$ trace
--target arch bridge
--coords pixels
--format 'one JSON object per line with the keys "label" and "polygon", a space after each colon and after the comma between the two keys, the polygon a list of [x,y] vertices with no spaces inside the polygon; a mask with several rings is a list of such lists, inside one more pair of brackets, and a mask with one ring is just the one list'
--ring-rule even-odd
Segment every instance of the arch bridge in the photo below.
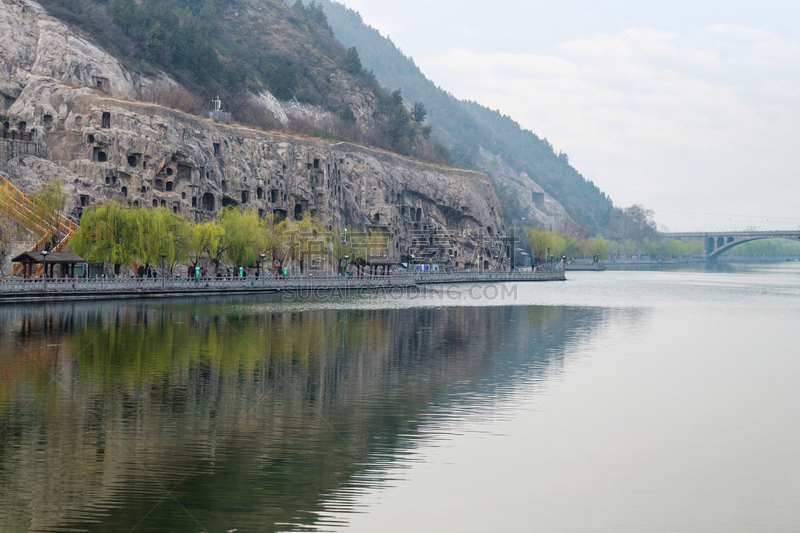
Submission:
{"label": "arch bridge", "polygon": [[714,260],[720,255],[738,245],[755,240],[772,239],[800,240],[800,231],[744,231],[742,232],[699,232],[677,233],[665,233],[661,235],[665,238],[683,240],[692,240],[701,241],[704,246],[704,252],[706,260]]}

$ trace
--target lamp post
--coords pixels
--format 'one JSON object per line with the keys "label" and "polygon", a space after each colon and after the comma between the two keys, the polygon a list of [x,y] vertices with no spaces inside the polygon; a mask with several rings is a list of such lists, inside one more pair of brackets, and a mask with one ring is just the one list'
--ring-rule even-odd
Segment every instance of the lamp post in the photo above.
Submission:
{"label": "lamp post", "polygon": [[[346,227],[345,227],[341,236],[341,240],[343,257],[344,259],[345,250],[347,239],[347,231]],[[346,261],[344,266],[340,266],[340,273],[342,276],[346,275]]]}
{"label": "lamp post", "polygon": [[160,254],[161,262],[161,268],[162,286],[162,290],[165,289],[164,265],[164,259],[166,258],[166,254],[161,253],[163,254]]}
{"label": "lamp post", "polygon": [[266,256],[265,252],[260,254],[261,261],[260,270],[259,274],[262,280],[262,285],[266,284],[264,279],[265,277],[264,268],[264,261]]}
{"label": "lamp post", "polygon": [[46,293],[47,287],[47,266],[46,262],[47,256],[49,252],[47,250],[43,250],[42,252],[43,258],[43,289]]}

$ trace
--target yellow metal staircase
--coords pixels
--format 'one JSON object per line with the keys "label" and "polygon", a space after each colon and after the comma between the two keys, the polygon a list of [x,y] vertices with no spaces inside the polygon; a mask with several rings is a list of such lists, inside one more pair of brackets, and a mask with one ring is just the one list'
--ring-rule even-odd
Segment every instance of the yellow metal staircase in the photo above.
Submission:
{"label": "yellow metal staircase", "polygon": [[[20,225],[37,235],[42,236],[30,251],[41,251],[53,235],[57,235],[59,240],[55,247],[49,251],[53,252],[59,252],[64,250],[78,226],[60,212],[56,212],[50,217],[43,217],[38,207],[39,201],[34,195],[24,194],[6,178],[0,174],[0,211],[8,217],[13,219]],[[22,268],[22,263],[14,266],[14,275],[17,275]],[[37,276],[41,273],[43,266],[39,265],[37,269]]]}

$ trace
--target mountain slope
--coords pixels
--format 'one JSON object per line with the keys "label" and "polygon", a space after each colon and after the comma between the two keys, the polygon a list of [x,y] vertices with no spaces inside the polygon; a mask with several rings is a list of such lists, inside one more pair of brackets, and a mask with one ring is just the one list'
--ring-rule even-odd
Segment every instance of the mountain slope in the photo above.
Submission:
{"label": "mountain slope", "polygon": [[[320,0],[336,37],[347,47],[354,46],[358,49],[364,66],[371,69],[380,82],[390,88],[401,87],[404,96],[411,102],[422,101],[428,110],[434,138],[450,148],[454,158],[461,164],[488,172],[493,179],[508,219],[519,219],[528,215],[541,220],[547,214],[536,208],[536,201],[520,197],[523,191],[537,192],[537,184],[562,205],[570,217],[585,224],[590,231],[597,231],[609,222],[613,204],[607,196],[571,166],[565,154],[557,154],[550,143],[531,132],[523,129],[510,118],[476,103],[460,101],[428,80],[410,58],[405,56],[392,42],[364,23],[358,13],[330,0]],[[486,153],[491,154],[490,160],[497,162],[498,158],[516,172],[516,180],[500,179],[487,163]]]}
{"label": "mountain slope", "polygon": [[293,8],[272,0],[55,0],[40,0],[48,12],[90,36],[100,47],[112,51],[128,70],[152,76],[162,70],[189,92],[181,98],[164,99],[147,92],[127,95],[195,113],[210,107],[210,101],[219,95],[235,121],[269,130],[279,130],[357,142],[433,162],[443,161],[418,124],[411,120],[401,101],[384,89],[334,37],[321,8],[299,4]]}

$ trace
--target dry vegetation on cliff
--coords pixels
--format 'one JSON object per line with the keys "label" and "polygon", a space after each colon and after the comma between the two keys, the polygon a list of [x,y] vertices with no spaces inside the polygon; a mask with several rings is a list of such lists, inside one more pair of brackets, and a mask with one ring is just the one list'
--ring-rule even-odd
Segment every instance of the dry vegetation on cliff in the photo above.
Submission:
{"label": "dry vegetation on cliff", "polygon": [[[347,49],[337,41],[320,6],[313,2],[308,5],[298,2],[291,8],[282,3],[263,0],[40,0],[50,13],[88,34],[103,47],[112,51],[130,68],[152,75],[164,70],[182,86],[140,88],[137,98],[196,114],[211,106],[206,103],[219,94],[237,122],[268,131],[280,131],[333,140],[343,140],[376,147],[437,164],[450,164],[448,150],[429,141],[430,130],[408,110],[400,91],[390,93],[381,87],[371,72],[363,69],[356,48]],[[297,111],[282,117],[281,102],[266,106],[263,96],[267,92]]]}

